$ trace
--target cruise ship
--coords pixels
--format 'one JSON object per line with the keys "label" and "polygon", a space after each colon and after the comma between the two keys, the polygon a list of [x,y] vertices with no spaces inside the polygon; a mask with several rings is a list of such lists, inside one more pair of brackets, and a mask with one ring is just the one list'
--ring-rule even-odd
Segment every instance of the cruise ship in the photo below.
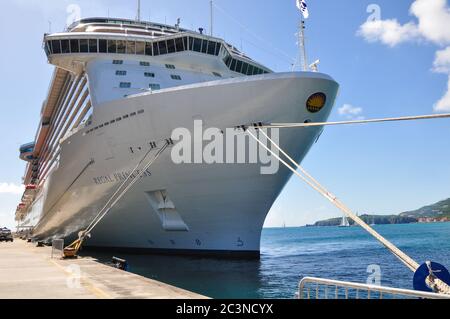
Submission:
{"label": "cruise ship", "polygon": [[[150,149],[160,150],[176,128],[193,129],[195,120],[201,120],[205,126],[224,129],[250,123],[325,122],[332,110],[339,84],[328,75],[313,71],[277,73],[246,55],[222,39],[205,34],[202,29],[195,31],[173,26],[137,20],[102,18],[87,18],[75,22],[62,33],[44,34],[43,45],[48,61],[55,68],[43,106],[35,140],[20,147],[20,158],[27,163],[24,178],[25,191],[16,212],[16,220],[20,228],[30,228],[32,239],[47,242],[56,239],[73,240],[87,227]],[[84,244],[88,247],[120,249],[129,251],[259,256],[261,232],[269,210],[291,176],[291,172],[281,166],[275,174],[261,174],[261,163],[174,163],[169,149],[147,170],[139,173],[139,179],[98,224]],[[279,131],[280,146],[300,163],[323,131],[323,126]]]}

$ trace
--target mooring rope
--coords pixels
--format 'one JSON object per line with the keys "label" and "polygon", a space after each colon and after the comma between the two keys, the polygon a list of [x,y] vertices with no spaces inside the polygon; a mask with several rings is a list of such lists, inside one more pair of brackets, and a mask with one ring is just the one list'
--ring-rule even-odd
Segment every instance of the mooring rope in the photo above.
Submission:
{"label": "mooring rope", "polygon": [[131,179],[133,175],[144,161],[147,157],[154,149],[155,148],[149,148],[149,149],[140,160],[133,169],[132,171],[126,178],[119,186],[114,193],[109,199],[102,209],[99,212],[87,228],[88,229],[93,225],[98,217],[103,211],[109,205],[113,199],[120,191],[125,184]]}
{"label": "mooring rope", "polygon": [[436,114],[428,115],[412,116],[398,117],[375,119],[361,120],[345,121],[329,122],[325,122],[293,123],[275,123],[263,124],[258,127],[262,128],[299,128],[304,127],[327,126],[345,125],[356,124],[381,123],[383,122],[406,121],[420,120],[437,119],[450,118],[450,113],[446,113],[444,114]]}
{"label": "mooring rope", "polygon": [[[345,214],[369,233],[381,243],[399,259],[404,264],[411,270],[414,272],[418,269],[420,265],[405,253],[377,232],[367,224],[359,217],[355,214],[340,200],[336,196],[330,192],[315,179],[301,166],[295,161],[276,143],[261,129],[258,129],[273,146],[277,149],[292,163],[298,168],[303,175],[298,172],[295,168],[290,165],[258,139],[256,135],[251,132],[252,127],[245,130],[253,139],[276,158],[297,176],[322,195]],[[429,276],[428,281],[433,288],[442,293],[450,294],[450,287],[439,279]]]}
{"label": "mooring rope", "polygon": [[[166,149],[169,145],[169,142],[166,142],[162,148],[158,150],[153,159],[148,162],[142,169],[137,176],[134,176],[140,165],[145,159],[148,155],[152,149],[150,149],[123,183],[119,187],[116,191],[110,198],[91,223],[86,229],[86,230],[82,232],[83,236],[89,234],[96,226],[108,213],[117,203],[128,191],[140,178],[147,170],[160,156]],[[129,177],[131,177],[131,182],[119,193],[120,188],[124,185],[127,180],[129,180]],[[113,198],[117,195],[116,199]]]}

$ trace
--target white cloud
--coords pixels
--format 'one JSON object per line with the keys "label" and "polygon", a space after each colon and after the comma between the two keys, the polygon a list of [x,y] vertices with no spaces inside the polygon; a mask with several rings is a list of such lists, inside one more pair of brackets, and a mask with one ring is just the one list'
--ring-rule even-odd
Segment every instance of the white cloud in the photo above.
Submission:
{"label": "white cloud", "polygon": [[[417,22],[411,22],[401,25],[396,19],[386,20],[378,20],[368,21],[361,25],[357,34],[370,42],[380,42],[391,47],[398,45],[405,42],[424,40],[431,42],[441,47],[450,44],[450,11],[446,0],[415,0],[410,7],[410,13],[417,18]],[[434,105],[434,111],[439,112],[450,111],[450,46],[445,49],[437,51],[433,66],[433,72],[449,74],[449,78],[446,92],[442,98]]]}
{"label": "white cloud", "polygon": [[363,109],[360,107],[355,107],[349,104],[345,104],[340,108],[338,110],[338,114],[342,116],[344,116],[348,119],[356,120],[360,120],[364,119],[364,116],[362,116]]}
{"label": "white cloud", "polygon": [[363,37],[370,42],[380,42],[392,47],[405,42],[417,41],[423,39],[430,41],[439,45],[444,45],[450,43],[450,10],[446,4],[446,0],[415,0],[410,8],[410,13],[416,17],[418,22],[412,21],[402,25],[396,19],[378,20],[374,20],[368,21],[361,25],[357,33],[358,35]]}
{"label": "white cloud", "polygon": [[433,72],[448,74],[449,78],[448,79],[447,90],[443,97],[434,105],[434,112],[450,112],[450,46],[442,50],[437,51],[435,57],[433,64]]}
{"label": "white cloud", "polygon": [[446,0],[416,0],[411,6],[410,11],[418,20],[418,28],[423,37],[437,44],[442,44],[450,43],[450,9],[447,7]]}
{"label": "white cloud", "polygon": [[364,37],[367,41],[372,42],[376,42],[378,41],[389,46],[393,47],[401,43],[416,40],[420,35],[419,31],[416,25],[412,22],[402,25],[395,19],[391,19],[389,20],[380,20],[368,21],[361,25],[358,31],[358,35]]}
{"label": "white cloud", "polygon": [[434,111],[439,112],[450,112],[450,74],[449,76],[447,90],[447,91],[441,99],[436,103],[434,107]]}
{"label": "white cloud", "polygon": [[0,183],[0,194],[8,194],[19,195],[23,193],[24,189],[25,188],[21,185],[17,185],[13,183]]}
{"label": "white cloud", "polygon": [[435,59],[433,65],[433,71],[440,73],[446,73],[446,74],[450,73],[450,46],[445,49],[437,51],[435,57]]}

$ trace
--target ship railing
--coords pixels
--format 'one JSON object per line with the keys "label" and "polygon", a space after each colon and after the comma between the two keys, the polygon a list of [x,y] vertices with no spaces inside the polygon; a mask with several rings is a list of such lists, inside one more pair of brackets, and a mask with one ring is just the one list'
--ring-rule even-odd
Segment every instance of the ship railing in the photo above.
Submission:
{"label": "ship railing", "polygon": [[441,294],[404,289],[358,283],[334,280],[310,277],[304,277],[299,283],[299,289],[295,296],[296,299],[380,299],[450,299],[450,295]]}

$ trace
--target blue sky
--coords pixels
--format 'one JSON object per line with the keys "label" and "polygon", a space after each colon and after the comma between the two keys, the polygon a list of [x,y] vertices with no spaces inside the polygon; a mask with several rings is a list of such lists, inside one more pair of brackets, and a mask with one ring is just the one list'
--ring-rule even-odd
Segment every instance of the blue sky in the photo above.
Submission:
{"label": "blue sky", "polygon": [[[310,61],[320,58],[320,71],[332,75],[342,86],[331,120],[424,114],[450,111],[449,75],[450,71],[450,24],[449,3],[444,0],[369,0],[330,1],[326,0],[308,0],[310,18],[307,23],[307,48]],[[382,124],[364,126],[328,127],[303,164],[308,171],[356,211],[381,214],[396,213],[412,209],[450,197],[450,124],[448,120]],[[60,32],[71,18],[70,5],[75,4],[81,8],[81,17],[104,16],[134,18],[136,13],[135,1],[104,0],[96,1],[11,0],[2,4],[1,28],[11,32],[1,32],[0,37],[3,49],[0,53],[0,67],[4,74],[1,89],[3,115],[0,119],[2,162],[0,169],[0,225],[13,226],[15,205],[20,201],[19,188],[25,165],[18,158],[18,146],[33,140],[42,103],[45,98],[53,68],[47,64],[41,43],[44,32]],[[215,35],[224,38],[258,61],[277,71],[289,71],[292,60],[297,56],[295,33],[299,17],[294,0],[239,0],[215,0]],[[293,177],[275,204],[266,222],[266,226],[281,226],[285,221],[288,226],[303,225],[324,218],[341,215],[334,208],[300,181]],[[183,27],[195,29],[199,27],[209,28],[209,0],[142,0],[142,19],[172,24],[181,16]],[[369,22],[368,5],[376,3],[374,21]]]}

